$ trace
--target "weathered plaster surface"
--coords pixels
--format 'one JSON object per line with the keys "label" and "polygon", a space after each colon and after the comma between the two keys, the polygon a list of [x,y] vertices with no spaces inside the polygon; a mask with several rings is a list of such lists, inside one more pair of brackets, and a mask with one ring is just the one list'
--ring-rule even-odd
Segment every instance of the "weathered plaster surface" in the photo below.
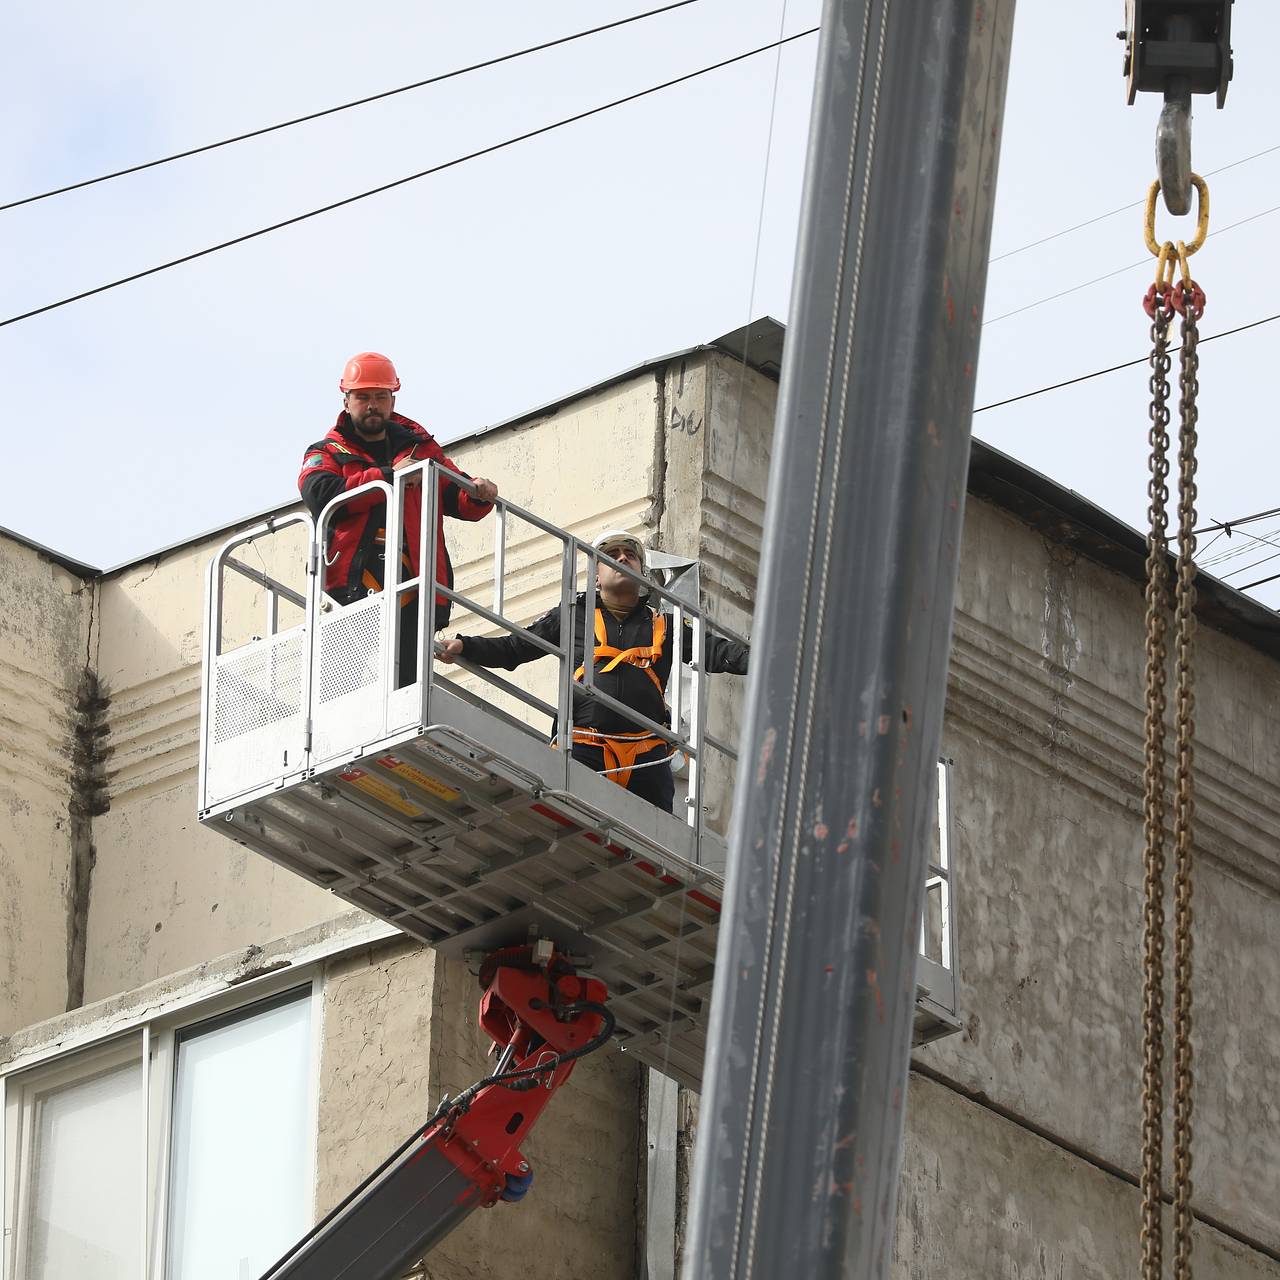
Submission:
{"label": "weathered plaster surface", "polygon": [[[1139,1149],[1141,838],[1142,593],[1139,586],[1040,538],[994,506],[972,500],[968,506],[949,689],[946,748],[953,757],[961,988],[966,1032],[920,1052],[931,1068],[1110,1165],[1135,1172]],[[1280,956],[1274,944],[1280,918],[1280,738],[1273,715],[1280,702],[1280,666],[1222,633],[1201,629],[1199,641],[1195,921],[1195,1206],[1248,1237],[1280,1248]]]}
{"label": "weathered plaster surface", "polygon": [[[1137,1188],[934,1082],[914,1076],[909,1093],[909,1119],[900,1185],[892,1280],[1116,1280],[1137,1274],[1139,1203]],[[1193,1231],[1193,1261],[1196,1280],[1272,1280],[1280,1275],[1280,1263],[1200,1222]]]}
{"label": "weathered plaster surface", "polygon": [[[227,532],[117,573],[102,583],[99,674],[113,693],[108,717],[112,749],[107,781],[110,809],[93,823],[97,857],[88,915],[87,1000],[100,999],[198,963],[207,956],[296,932],[346,911],[344,904],[198,824],[196,789],[205,572],[213,553],[231,532]],[[242,561],[298,588],[304,582],[305,539],[297,527],[261,539],[237,553]],[[263,592],[243,578],[230,577],[224,641],[230,647],[266,630]],[[282,628],[297,621],[285,609]]]}
{"label": "weathered plaster surface", "polygon": [[87,814],[77,802],[78,701],[92,653],[93,587],[34,549],[0,535],[0,976],[0,1034],[63,1011],[74,996],[79,971],[73,955],[80,933],[91,858]]}

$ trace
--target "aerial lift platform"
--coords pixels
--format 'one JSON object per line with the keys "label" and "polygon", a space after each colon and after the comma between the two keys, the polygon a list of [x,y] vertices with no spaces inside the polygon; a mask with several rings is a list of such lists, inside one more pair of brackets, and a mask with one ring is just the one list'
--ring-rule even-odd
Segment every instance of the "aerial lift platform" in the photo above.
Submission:
{"label": "aerial lift platform", "polygon": [[[723,888],[724,840],[704,825],[703,785],[712,752],[735,758],[732,746],[707,729],[707,685],[698,660],[705,634],[734,635],[703,608],[694,574],[649,584],[679,634],[692,630],[694,660],[670,680],[671,726],[640,721],[683,758],[683,819],[659,810],[570,758],[566,733],[552,741],[549,725],[569,723],[574,683],[572,644],[559,648],[534,637],[503,609],[511,528],[546,542],[558,558],[562,636],[571,636],[570,609],[577,590],[594,591],[596,551],[566,531],[501,498],[493,519],[493,584],[482,602],[392,566],[385,588],[342,606],[323,592],[321,569],[330,526],[346,502],[380,488],[392,530],[401,528],[405,486],[425,483],[419,564],[433,568],[440,482],[468,483],[433,462],[337,496],[315,521],[303,511],[268,520],[233,536],[217,551],[208,573],[198,804],[201,822],[450,957],[468,962],[483,980],[482,1022],[501,1050],[500,1071],[425,1123],[379,1171],[269,1275],[280,1280],[390,1275],[456,1225],[460,1212],[509,1194],[521,1160],[514,1144],[536,1115],[524,1104],[515,1130],[481,1128],[482,1160],[471,1164],[434,1158],[487,1107],[529,1101],[531,1079],[543,1104],[585,1044],[606,1040],[689,1088],[700,1088]],[[441,592],[482,626],[524,635],[545,649],[559,666],[554,704],[496,672],[467,667],[484,684],[480,693],[434,667],[431,631],[418,622],[417,681],[397,688],[401,603]],[[947,764],[939,765],[939,814],[918,958],[915,1040],[920,1044],[958,1030]],[[239,577],[261,591],[265,615],[261,633],[236,644],[229,639],[228,588]],[[276,537],[307,545],[294,585],[268,572],[263,552]],[[385,1256],[350,1242],[385,1239]],[[590,686],[593,669],[590,635],[583,679]],[[236,554],[253,545],[255,565]],[[502,1083],[504,1070],[527,1074]]]}

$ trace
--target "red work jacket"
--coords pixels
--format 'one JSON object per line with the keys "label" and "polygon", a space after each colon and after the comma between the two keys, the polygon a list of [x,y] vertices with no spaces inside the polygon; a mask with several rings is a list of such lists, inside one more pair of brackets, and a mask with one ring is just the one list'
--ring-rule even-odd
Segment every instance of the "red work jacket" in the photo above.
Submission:
{"label": "red work jacket", "polygon": [[[393,463],[407,458],[436,460],[460,474],[466,475],[422,426],[394,412],[386,429],[391,448],[391,462],[385,469],[366,451],[344,411],[324,439],[306,448],[298,483],[304,501],[315,518],[335,495],[374,480],[390,480]],[[330,521],[325,558],[324,587],[330,594],[353,593],[382,586],[386,513],[384,495],[375,489],[340,506]],[[492,503],[480,502],[442,475],[437,505],[437,580],[452,588],[453,576],[443,531],[443,515],[478,521],[492,509]],[[408,576],[417,576],[422,510],[422,486],[414,485],[404,489],[403,510],[404,549],[408,556]],[[437,604],[447,604],[447,598],[437,593]]]}

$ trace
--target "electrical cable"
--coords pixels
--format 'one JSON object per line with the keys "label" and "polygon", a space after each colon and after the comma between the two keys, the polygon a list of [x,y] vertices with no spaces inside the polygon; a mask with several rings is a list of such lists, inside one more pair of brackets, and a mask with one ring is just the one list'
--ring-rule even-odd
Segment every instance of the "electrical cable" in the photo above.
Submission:
{"label": "electrical cable", "polygon": [[[1145,199],[1140,199],[1066,228],[987,259],[990,265],[1047,243],[1121,213],[1144,206]],[[1272,153],[1280,149],[1280,144],[1276,144],[1263,150],[1211,170],[1204,174],[1205,178],[1216,175]]]}
{"label": "electrical cable", "polygon": [[445,162],[270,225],[171,260],[0,321],[1,328],[60,308],[299,223],[509,147],[707,74],[816,33],[820,28],[814,27],[759,47],[526,132]]}
{"label": "electrical cable", "polygon": [[[1145,356],[1098,370],[995,402],[984,405],[974,409],[974,414],[1001,407],[1054,391],[1134,366],[1146,364],[1149,358]],[[1200,344],[1237,334],[1280,319],[1280,312],[1201,339]],[[1170,352],[1178,351],[1181,347],[1170,347]],[[1221,526],[1208,526],[1209,530]],[[1229,522],[1234,526],[1238,522]]]}
{"label": "electrical cable", "polygon": [[1241,525],[1272,517],[1280,514],[1280,507],[1278,507],[1233,520],[1215,522],[1193,531],[1196,535],[1217,530],[1229,530]]}
{"label": "electrical cable", "polygon": [[[1113,270],[1088,280],[983,321],[983,327],[1002,321],[1114,277],[1139,268],[1149,263],[1151,258],[1145,258],[1139,261]],[[1210,232],[1205,239],[1222,234],[1256,220],[1280,211],[1280,206],[1274,206]]]}
{"label": "electrical cable", "polygon": [[[1237,567],[1217,576],[1224,581],[1232,577],[1249,571],[1264,563],[1280,558],[1280,550],[1275,550],[1271,554],[1263,556],[1245,565]],[[1263,545],[1275,546],[1275,543],[1266,543]]]}
{"label": "electrical cable", "polygon": [[0,212],[16,208],[221,148],[442,82],[575,41],[692,4],[698,0],[675,0],[664,6],[478,62],[424,79],[233,136],[43,192],[0,204]]}
{"label": "electrical cable", "polygon": [[1280,574],[1275,574],[1270,576],[1236,588],[1235,589],[1242,592],[1250,590],[1258,586],[1264,585],[1280,579]]}
{"label": "electrical cable", "polygon": [[[1212,557],[1206,555],[1207,550],[1225,531],[1220,529],[1206,546],[1197,554],[1197,563],[1204,568],[1215,566],[1250,553],[1255,548],[1247,545],[1228,546]],[[1252,543],[1269,547],[1280,547],[1280,543],[1274,541],[1275,536],[1280,533],[1280,528],[1274,528],[1261,534],[1253,534],[1244,528],[1237,531]],[[1236,532],[1234,524],[1231,529]]]}

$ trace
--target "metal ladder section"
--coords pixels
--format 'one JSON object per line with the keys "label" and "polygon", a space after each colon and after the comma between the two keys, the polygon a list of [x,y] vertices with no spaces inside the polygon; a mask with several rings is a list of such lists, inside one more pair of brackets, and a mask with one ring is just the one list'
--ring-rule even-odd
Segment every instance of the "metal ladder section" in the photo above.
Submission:
{"label": "metal ladder section", "polygon": [[[334,604],[320,588],[326,532],[335,509],[373,487],[382,489],[389,508],[388,529],[400,529],[404,484],[426,481],[419,564],[433,566],[438,466],[426,464],[397,473],[395,486],[372,485],[339,496],[314,524],[304,512],[265,522],[229,538],[211,561],[207,597],[199,788],[200,821],[443,953],[464,960],[541,935],[608,983],[621,1048],[693,1089],[700,1081],[723,886],[724,842],[703,826],[702,785],[706,752],[732,750],[706,730],[706,687],[696,659],[673,686],[673,728],[643,723],[688,756],[686,822],[661,811],[571,759],[563,733],[555,746],[537,720],[569,718],[573,669],[571,646],[546,646],[560,667],[555,706],[483,668],[473,672],[527,708],[528,724],[432,668],[430,631],[419,626],[419,682],[396,689],[398,597],[437,589],[494,627],[522,634],[522,625],[502,612],[509,561],[548,539],[559,542],[562,634],[569,635],[569,607],[579,582],[594,584],[595,551],[571,535],[511,503],[500,502],[495,534],[493,608],[422,578],[402,580],[396,565],[385,589],[346,607]],[[921,930],[916,1027],[917,1043],[957,1031],[953,879],[950,861],[949,766],[939,769],[939,824]],[[265,632],[234,645],[227,634],[245,622],[229,605],[232,576],[250,579],[265,595]],[[732,635],[676,589],[652,587],[678,629],[691,628],[695,660],[707,630]],[[269,572],[263,553],[274,539],[307,537],[295,572]],[[251,543],[260,569],[233,555]],[[674,704],[676,684],[684,684],[683,707]],[[281,629],[286,607],[298,620]],[[515,527],[529,536],[515,546]]]}

